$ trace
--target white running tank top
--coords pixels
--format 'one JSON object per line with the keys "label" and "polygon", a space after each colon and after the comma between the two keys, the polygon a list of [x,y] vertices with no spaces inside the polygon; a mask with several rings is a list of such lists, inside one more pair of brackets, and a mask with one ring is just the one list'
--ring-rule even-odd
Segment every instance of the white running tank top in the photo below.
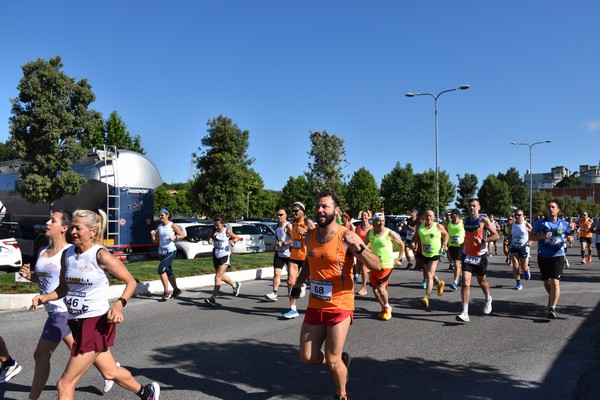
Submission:
{"label": "white running tank top", "polygon": [[522,224],[518,224],[514,221],[512,225],[511,236],[512,237],[511,244],[512,246],[521,247],[525,245],[528,241],[528,233],[526,227],[526,223],[525,220]]}
{"label": "white running tank top", "polygon": [[[276,231],[276,238],[277,242],[285,242],[290,240],[291,236],[285,232],[285,227],[290,223],[286,222],[282,227],[277,226]],[[285,245],[283,246],[276,246],[276,250],[277,254],[280,258],[290,258],[290,245]]]}
{"label": "white running tank top", "polygon": [[222,232],[214,231],[213,236],[213,245],[214,255],[216,258],[220,258],[228,256],[232,253],[229,244],[229,239],[227,235],[227,230],[225,227]]}
{"label": "white running tank top", "polygon": [[69,314],[68,319],[81,318],[88,318],[103,315],[109,310],[109,282],[104,270],[98,265],[97,256],[98,251],[102,248],[100,245],[95,245],[81,254],[76,254],[74,246],[67,249],[65,275],[68,287],[68,291],[65,301]]}
{"label": "white running tank top", "polygon": [[[39,294],[44,295],[52,292],[59,286],[61,267],[61,259],[64,251],[73,245],[68,244],[52,257],[43,257],[49,248],[49,246],[44,247],[40,252],[35,267],[35,272],[38,282]],[[49,313],[54,313],[67,312],[67,308],[63,298],[58,300],[50,301],[44,305],[45,311]]]}
{"label": "white running tank top", "polygon": [[176,247],[174,241],[170,238],[176,234],[173,228],[173,224],[174,223],[170,222],[165,225],[159,224],[158,228],[159,240],[159,254],[164,255],[170,252],[176,251]]}

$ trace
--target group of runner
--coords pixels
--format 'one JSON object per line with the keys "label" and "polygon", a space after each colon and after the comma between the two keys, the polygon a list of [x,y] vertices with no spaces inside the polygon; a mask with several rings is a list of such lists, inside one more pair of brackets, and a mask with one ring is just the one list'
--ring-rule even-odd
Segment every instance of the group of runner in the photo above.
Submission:
{"label": "group of runner", "polygon": [[[296,303],[310,281],[310,295],[301,330],[299,351],[301,361],[310,365],[327,365],[333,380],[336,400],[347,399],[346,386],[350,356],[343,348],[353,319],[355,271],[363,275],[363,285],[356,294],[366,295],[366,279],[382,309],[376,317],[387,322],[392,316],[387,288],[392,272],[405,255],[408,262],[407,269],[422,269],[425,294],[420,303],[429,309],[431,293],[436,286],[438,295],[443,295],[445,283],[436,276],[436,267],[445,251],[454,268],[453,288],[461,287],[462,312],[455,319],[465,323],[469,322],[470,284],[474,273],[485,298],[483,314],[492,313],[492,296],[487,278],[488,244],[500,238],[492,219],[480,214],[480,202],[474,198],[468,202],[468,216],[462,221],[458,210],[453,210],[444,224],[436,223],[433,211],[427,210],[420,217],[415,209],[407,223],[410,232],[403,241],[398,233],[385,227],[385,215],[363,211],[360,225],[353,229],[337,222],[342,215],[336,195],[325,192],[317,200],[315,214],[316,225],[304,215],[305,207],[300,201],[292,204],[293,222],[288,222],[285,210],[278,210],[277,240],[274,261],[273,290],[264,296],[270,301],[277,301],[282,267],[287,266],[290,310],[282,315],[289,319],[299,316]],[[109,349],[114,343],[116,325],[124,321],[122,310],[133,293],[135,281],[123,264],[101,247],[106,215],[78,209],[71,220],[67,212],[55,211],[48,222],[46,231],[51,244],[41,252],[34,267],[26,265],[20,271],[21,275],[40,284],[40,294],[33,299],[32,309],[44,305],[48,318],[35,353],[36,366],[30,397],[36,399],[47,381],[50,369],[50,356],[62,339],[71,350],[71,357],[57,385],[60,399],[73,399],[77,381],[94,364],[105,378],[105,386],[111,386],[113,381],[144,399],[159,399],[160,387],[155,381],[144,386],[138,383],[125,368],[119,366]],[[548,202],[546,216],[530,224],[526,222],[522,210],[517,210],[510,220],[510,228],[507,232],[517,291],[521,289],[521,273],[527,281],[532,277],[527,264],[530,243],[538,240],[538,262],[544,287],[548,294],[547,318],[555,319],[560,293],[560,281],[565,259],[565,249],[571,234],[569,223],[559,217],[558,203]],[[230,242],[241,240],[226,227],[222,218],[215,218],[211,241],[214,246],[215,283],[212,296],[206,299],[207,304],[215,305],[222,280],[232,286],[234,295],[239,293],[240,285],[225,274],[230,262]],[[158,230],[153,234],[160,244],[163,260],[169,257],[171,242],[181,235],[170,226],[168,210],[161,210],[167,222],[165,232]],[[20,366],[8,355],[4,341],[0,339],[0,359],[3,369],[0,381],[7,381],[20,371]],[[108,297],[107,271],[126,283],[122,296],[110,306]],[[393,243],[399,247],[399,260],[394,264]],[[588,229],[600,234],[596,221]],[[67,244],[66,233],[71,233],[73,245]],[[165,266],[166,282],[173,284]],[[178,290],[175,282],[173,295]],[[413,252],[415,263],[410,262]]]}

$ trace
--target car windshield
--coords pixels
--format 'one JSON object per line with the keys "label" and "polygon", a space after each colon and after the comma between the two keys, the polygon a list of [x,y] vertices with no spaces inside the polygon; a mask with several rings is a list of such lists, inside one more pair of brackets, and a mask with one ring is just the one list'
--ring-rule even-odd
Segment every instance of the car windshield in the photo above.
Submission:
{"label": "car windshield", "polygon": [[260,230],[257,226],[253,225],[242,225],[240,226],[234,226],[230,229],[232,230],[234,234],[238,235],[257,234],[261,234]]}

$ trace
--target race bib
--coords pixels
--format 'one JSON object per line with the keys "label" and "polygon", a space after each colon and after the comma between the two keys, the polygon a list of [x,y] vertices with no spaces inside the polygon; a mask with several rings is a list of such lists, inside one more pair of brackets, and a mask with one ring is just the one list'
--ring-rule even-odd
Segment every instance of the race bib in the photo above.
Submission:
{"label": "race bib", "polygon": [[468,264],[475,265],[480,265],[481,259],[481,257],[477,256],[466,256],[464,262]]}
{"label": "race bib", "polygon": [[65,296],[65,301],[69,314],[76,315],[81,314],[87,311],[88,307],[84,305],[86,294],[83,292],[72,291],[68,291],[66,298]]}
{"label": "race bib", "polygon": [[311,296],[317,299],[325,301],[331,301],[332,297],[333,287],[333,283],[329,281],[322,281],[313,280],[311,283]]}
{"label": "race bib", "polygon": [[296,240],[292,239],[292,248],[297,249],[301,248],[301,240],[297,240],[296,238]]}
{"label": "race bib", "polygon": [[430,244],[423,244],[423,252],[426,253],[431,253],[432,247]]}
{"label": "race bib", "polygon": [[458,244],[460,240],[460,237],[458,236],[451,236],[450,239],[450,243],[456,243]]}
{"label": "race bib", "polygon": [[561,236],[551,236],[553,237],[546,238],[544,241],[545,244],[552,246],[562,246],[563,242],[563,240]]}

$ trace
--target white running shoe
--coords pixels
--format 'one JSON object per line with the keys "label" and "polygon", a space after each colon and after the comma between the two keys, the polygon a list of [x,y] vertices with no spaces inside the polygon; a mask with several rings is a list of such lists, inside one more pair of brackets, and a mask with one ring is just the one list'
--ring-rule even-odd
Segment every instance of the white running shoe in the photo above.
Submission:
{"label": "white running shoe", "polygon": [[492,310],[492,299],[491,297],[489,301],[486,301],[486,303],[483,310],[484,314],[487,315],[491,314]]}
{"label": "white running shoe", "polygon": [[306,283],[304,283],[301,285],[301,289],[300,296],[298,297],[302,298],[305,297],[306,293],[306,289],[307,287]]}
{"label": "white running shoe", "polygon": [[278,294],[274,292],[269,293],[265,294],[265,298],[271,301],[276,302],[278,297]]}
{"label": "white running shoe", "polygon": [[469,315],[465,312],[463,311],[462,313],[456,316],[456,320],[459,321],[467,323],[471,321],[470,320]]}
{"label": "white running shoe", "polygon": [[0,383],[8,382],[11,379],[19,373],[21,372],[22,368],[22,366],[18,364],[15,359],[15,363],[11,366],[7,366],[1,369],[0,372]]}

